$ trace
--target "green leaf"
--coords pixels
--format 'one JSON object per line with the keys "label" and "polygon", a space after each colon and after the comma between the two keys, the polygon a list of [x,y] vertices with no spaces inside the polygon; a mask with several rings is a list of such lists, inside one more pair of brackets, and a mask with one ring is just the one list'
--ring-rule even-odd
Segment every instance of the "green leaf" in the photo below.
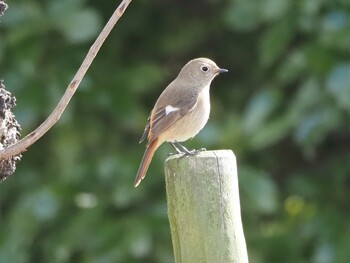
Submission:
{"label": "green leaf", "polygon": [[57,26],[60,30],[65,36],[69,42],[77,44],[78,43],[82,43],[90,40],[94,38],[98,33],[102,25],[101,20],[98,14],[95,10],[91,9],[84,9],[82,10],[71,14],[66,17],[60,20]]}
{"label": "green leaf", "polygon": [[350,65],[349,63],[346,63],[342,64],[338,64],[333,67],[328,76],[327,83],[327,90],[333,97],[336,101],[339,107],[346,109],[349,113],[350,111]]}
{"label": "green leaf", "polygon": [[262,7],[260,11],[263,19],[267,21],[275,20],[285,15],[286,11],[287,12],[290,5],[291,1],[287,0],[264,0],[260,2]]}
{"label": "green leaf", "polygon": [[249,138],[249,143],[252,149],[256,150],[265,148],[274,144],[278,142],[287,136],[290,129],[292,125],[291,120],[292,119],[288,118],[282,116],[282,117],[273,120],[266,123],[263,128],[259,130]]}
{"label": "green leaf", "polygon": [[263,91],[254,96],[250,101],[245,112],[243,125],[245,130],[249,135],[261,129],[264,124],[271,113],[275,107],[277,103],[276,93],[267,90],[263,90]]}
{"label": "green leaf", "polygon": [[294,51],[290,52],[285,60],[281,62],[281,66],[278,70],[278,78],[281,83],[287,85],[292,82],[300,78],[307,73],[305,72],[307,64],[306,57],[305,59],[305,54],[298,49]]}
{"label": "green leaf", "polygon": [[315,109],[311,112],[303,117],[298,123],[296,128],[295,139],[305,148],[313,148],[322,142],[330,131],[334,129],[341,124],[341,117],[340,113],[332,108],[326,108]]}
{"label": "green leaf", "polygon": [[242,194],[248,198],[251,206],[253,206],[256,211],[263,214],[269,214],[273,213],[277,210],[279,202],[279,195],[278,190],[274,181],[265,172],[256,170],[249,167],[241,167],[239,170],[240,186],[243,189]]}
{"label": "green leaf", "polygon": [[66,37],[69,42],[77,44],[79,43],[83,43],[90,40],[96,36],[99,30],[102,26],[102,22],[100,17],[96,10],[89,8],[84,7],[85,0],[63,0],[61,1],[53,1],[48,3],[47,8],[47,12],[51,21],[52,26],[57,29]]}
{"label": "green leaf", "polygon": [[229,6],[226,8],[225,17],[226,23],[233,29],[241,31],[249,31],[254,29],[258,26],[260,21],[259,14],[259,7],[254,0],[239,0],[237,1],[231,1]]}
{"label": "green leaf", "polygon": [[263,67],[268,67],[272,65],[287,49],[294,32],[294,26],[292,22],[289,18],[286,18],[281,21],[270,27],[264,34],[261,41],[259,54],[260,58],[259,60]]}

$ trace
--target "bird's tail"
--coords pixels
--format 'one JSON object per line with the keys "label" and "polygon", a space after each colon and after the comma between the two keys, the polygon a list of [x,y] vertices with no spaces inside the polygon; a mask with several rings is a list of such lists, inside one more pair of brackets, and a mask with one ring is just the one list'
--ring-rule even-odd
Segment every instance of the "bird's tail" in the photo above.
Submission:
{"label": "bird's tail", "polygon": [[134,182],[134,186],[137,187],[145,176],[151,161],[154,154],[159,145],[158,142],[158,138],[157,138],[148,145],[146,149],[142,160],[139,168]]}

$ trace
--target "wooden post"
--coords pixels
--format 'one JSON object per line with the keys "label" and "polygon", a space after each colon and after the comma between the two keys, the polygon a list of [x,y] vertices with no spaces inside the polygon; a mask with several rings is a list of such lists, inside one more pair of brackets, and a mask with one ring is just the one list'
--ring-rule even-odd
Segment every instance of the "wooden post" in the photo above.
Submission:
{"label": "wooden post", "polygon": [[194,156],[181,157],[183,155],[175,155],[168,158],[165,163],[166,185],[168,211],[175,259],[175,263],[247,263],[248,259],[245,240],[242,227],[237,176],[236,160],[232,150],[220,150],[218,151],[204,151]]}

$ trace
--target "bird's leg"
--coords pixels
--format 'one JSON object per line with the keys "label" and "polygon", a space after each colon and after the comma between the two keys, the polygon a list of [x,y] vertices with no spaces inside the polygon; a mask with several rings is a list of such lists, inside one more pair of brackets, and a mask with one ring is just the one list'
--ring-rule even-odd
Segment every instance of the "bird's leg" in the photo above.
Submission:
{"label": "bird's leg", "polygon": [[186,154],[184,155],[194,155],[195,150],[191,150],[191,151],[186,148],[185,146],[178,142],[175,142],[176,145],[184,151],[182,152]]}
{"label": "bird's leg", "polygon": [[202,151],[206,151],[205,147],[198,150],[192,149],[194,150],[188,150],[185,146],[178,142],[169,142],[173,147],[176,151],[176,153],[172,153],[168,154],[171,156],[172,155],[179,154],[183,154],[182,158],[190,155],[195,155]]}
{"label": "bird's leg", "polygon": [[191,155],[195,155],[199,153],[200,151],[204,151],[207,149],[203,148],[202,148],[198,150],[192,149],[194,150],[189,150],[184,146],[180,143],[179,142],[175,142],[176,145],[184,151],[184,157],[187,156]]}
{"label": "bird's leg", "polygon": [[173,147],[175,149],[176,153],[171,153],[168,155],[182,154],[184,154],[184,152],[183,152],[177,147],[175,143],[171,142],[170,143]]}

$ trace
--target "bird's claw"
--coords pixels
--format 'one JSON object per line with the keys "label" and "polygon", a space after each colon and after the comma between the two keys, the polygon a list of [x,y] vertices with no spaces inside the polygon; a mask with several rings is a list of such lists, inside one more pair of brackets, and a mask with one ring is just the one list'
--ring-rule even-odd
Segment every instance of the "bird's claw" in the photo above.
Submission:
{"label": "bird's claw", "polygon": [[198,154],[203,151],[207,151],[206,150],[205,148],[200,148],[202,149],[194,150],[196,149],[192,150],[188,150],[188,151],[183,153],[183,155],[179,158],[182,158],[190,156],[194,156]]}
{"label": "bird's claw", "polygon": [[169,157],[179,154],[184,154],[182,153],[174,152],[176,153],[168,153],[167,156]]}
{"label": "bird's claw", "polygon": [[[176,153],[171,153],[167,155],[172,156],[177,154],[181,154],[183,155],[179,158],[184,158],[184,157],[197,155],[199,153],[206,150],[207,149],[203,148],[196,150],[189,150],[181,144],[176,142],[175,143],[171,143],[171,144],[174,148],[176,151]],[[182,151],[179,149],[180,147],[182,150]]]}

